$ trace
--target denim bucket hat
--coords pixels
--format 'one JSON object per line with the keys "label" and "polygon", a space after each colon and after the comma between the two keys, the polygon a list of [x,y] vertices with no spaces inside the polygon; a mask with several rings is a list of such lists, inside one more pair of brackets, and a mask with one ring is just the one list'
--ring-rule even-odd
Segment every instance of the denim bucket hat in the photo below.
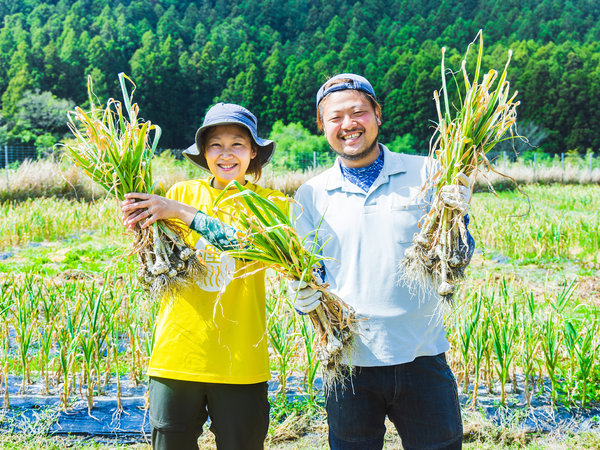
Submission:
{"label": "denim bucket hat", "polygon": [[257,136],[257,119],[250,111],[240,105],[227,103],[217,103],[209,109],[205,116],[203,124],[197,131],[195,137],[195,143],[183,151],[183,155],[194,164],[210,173],[205,157],[201,153],[202,144],[205,132],[208,128],[219,125],[226,125],[233,124],[245,127],[249,132],[252,138],[259,148],[256,156],[263,167],[271,160],[275,147],[275,143],[271,140],[263,139]]}
{"label": "denim bucket hat", "polygon": [[[368,80],[362,76],[350,73],[344,73],[335,76],[327,80],[319,89],[316,96],[316,107],[318,107],[323,98],[332,92],[349,89],[362,91],[369,94],[377,101],[376,95],[372,86]],[[337,80],[351,80],[335,84],[326,88],[325,87],[330,83]]]}

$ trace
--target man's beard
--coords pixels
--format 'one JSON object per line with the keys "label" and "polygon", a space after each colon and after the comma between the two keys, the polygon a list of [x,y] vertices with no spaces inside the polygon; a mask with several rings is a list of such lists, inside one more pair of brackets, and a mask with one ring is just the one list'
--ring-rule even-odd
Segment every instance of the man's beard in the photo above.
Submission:
{"label": "man's beard", "polygon": [[364,158],[370,154],[378,148],[378,138],[379,134],[378,132],[371,144],[366,146],[364,150],[358,153],[349,155],[334,149],[330,146],[331,150],[335,152],[339,156],[343,159],[350,161],[354,161],[359,160]]}

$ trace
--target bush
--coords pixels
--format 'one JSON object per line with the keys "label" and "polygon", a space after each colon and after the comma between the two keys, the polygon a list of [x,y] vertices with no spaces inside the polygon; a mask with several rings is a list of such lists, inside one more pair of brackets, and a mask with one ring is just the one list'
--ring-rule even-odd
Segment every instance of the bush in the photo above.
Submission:
{"label": "bush", "polygon": [[274,124],[269,138],[276,142],[276,149],[272,161],[273,169],[296,170],[302,170],[322,165],[330,164],[334,159],[334,154],[329,150],[329,146],[324,136],[317,136],[313,135],[299,123],[292,123],[284,125],[282,121],[277,121]]}
{"label": "bush", "polygon": [[18,143],[33,144],[38,147],[51,147],[56,143],[71,135],[67,125],[67,113],[72,107],[72,102],[55,96],[50,92],[43,92],[37,91],[25,91],[22,97],[17,104],[15,116],[7,119],[8,138],[10,142]]}
{"label": "bush", "polygon": [[414,154],[420,154],[424,155],[428,153],[428,149],[417,149],[417,141],[415,137],[410,134],[405,134],[402,136],[398,136],[389,144],[387,146],[390,150],[397,153]]}

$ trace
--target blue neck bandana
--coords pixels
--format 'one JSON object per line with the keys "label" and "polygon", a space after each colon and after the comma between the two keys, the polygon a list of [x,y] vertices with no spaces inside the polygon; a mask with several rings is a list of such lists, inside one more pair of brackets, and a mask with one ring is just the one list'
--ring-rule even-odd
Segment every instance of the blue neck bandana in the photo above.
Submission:
{"label": "blue neck bandana", "polygon": [[340,163],[340,167],[343,175],[347,180],[359,187],[365,192],[369,192],[368,191],[382,170],[384,161],[384,153],[380,148],[380,153],[377,159],[370,165],[366,167],[354,168],[350,168],[346,167]]}

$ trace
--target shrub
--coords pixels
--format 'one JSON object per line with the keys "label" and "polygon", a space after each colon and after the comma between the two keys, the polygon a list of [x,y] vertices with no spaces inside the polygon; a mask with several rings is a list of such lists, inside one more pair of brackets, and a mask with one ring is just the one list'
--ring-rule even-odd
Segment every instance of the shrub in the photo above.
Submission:
{"label": "shrub", "polygon": [[325,137],[313,135],[299,123],[292,123],[284,125],[282,121],[276,121],[273,127],[269,138],[275,141],[277,146],[273,157],[272,164],[274,169],[294,170],[310,168],[320,165],[325,165],[333,162],[334,156],[330,150]]}

